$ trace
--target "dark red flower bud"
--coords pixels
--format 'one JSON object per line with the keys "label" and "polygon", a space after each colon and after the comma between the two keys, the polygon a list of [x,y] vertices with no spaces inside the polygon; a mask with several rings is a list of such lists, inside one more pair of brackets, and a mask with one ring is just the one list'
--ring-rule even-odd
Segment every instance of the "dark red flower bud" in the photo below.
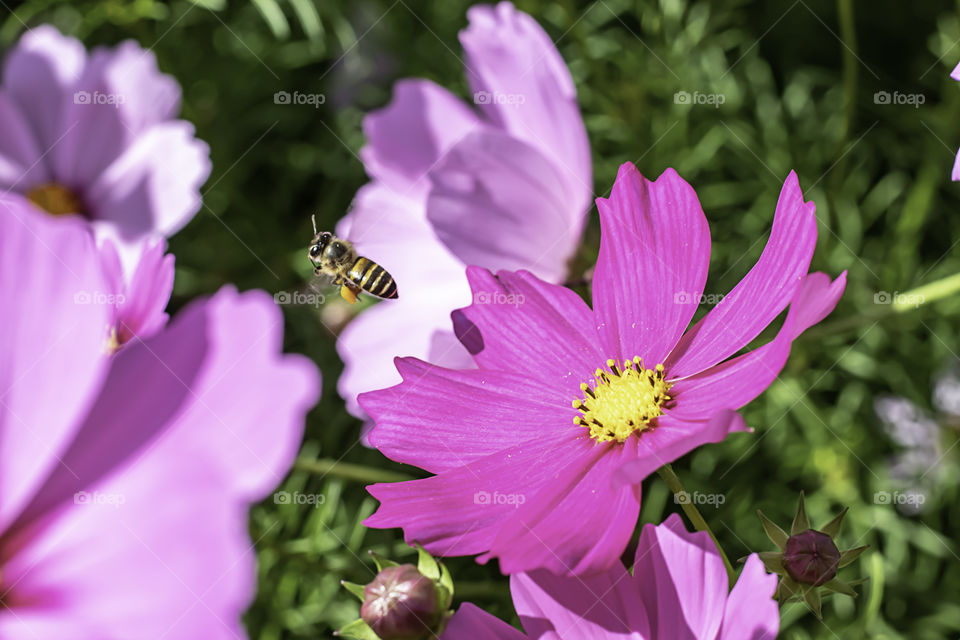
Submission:
{"label": "dark red flower bud", "polygon": [[787,539],[782,559],[782,563],[790,577],[800,583],[818,586],[823,584],[834,578],[837,572],[840,558],[840,552],[835,544],[827,534],[812,529],[808,529]]}
{"label": "dark red flower bud", "polygon": [[361,619],[383,640],[417,640],[430,636],[439,616],[437,591],[433,581],[420,573],[413,564],[385,567],[364,589],[364,600],[361,610]]}

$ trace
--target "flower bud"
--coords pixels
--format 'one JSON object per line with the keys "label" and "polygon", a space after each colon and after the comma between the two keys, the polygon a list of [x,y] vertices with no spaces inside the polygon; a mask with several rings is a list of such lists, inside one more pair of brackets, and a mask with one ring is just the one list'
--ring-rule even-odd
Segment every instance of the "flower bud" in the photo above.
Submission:
{"label": "flower bud", "polygon": [[439,619],[438,594],[433,581],[419,572],[413,564],[386,567],[378,573],[374,580],[364,587],[364,599],[361,609],[361,619],[383,640],[418,640],[432,636],[434,627]]}
{"label": "flower bud", "polygon": [[782,558],[782,564],[791,578],[802,584],[819,586],[829,581],[835,577],[838,569],[841,553],[829,535],[812,529],[788,537]]}

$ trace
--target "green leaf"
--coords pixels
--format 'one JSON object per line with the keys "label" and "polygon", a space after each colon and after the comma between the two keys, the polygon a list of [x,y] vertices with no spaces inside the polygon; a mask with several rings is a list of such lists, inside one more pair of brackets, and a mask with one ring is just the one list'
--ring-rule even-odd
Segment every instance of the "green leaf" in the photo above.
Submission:
{"label": "green leaf", "polygon": [[259,11],[275,37],[279,39],[286,39],[289,35],[290,31],[288,22],[282,10],[275,0],[253,0],[253,3]]}
{"label": "green leaf", "polygon": [[827,590],[848,595],[852,597],[857,597],[856,593],[849,584],[838,579],[835,578],[821,585]]}
{"label": "green leaf", "polygon": [[863,546],[841,552],[838,568],[842,568],[850,564],[866,550],[870,545],[865,545]]}
{"label": "green leaf", "polygon": [[341,581],[341,585],[349,592],[357,597],[362,601],[364,600],[364,585],[360,585],[358,584],[345,581]]}
{"label": "green leaf", "polygon": [[757,512],[766,533],[772,542],[781,550],[785,549],[786,542],[788,537],[785,531],[763,514],[759,509]]}
{"label": "green leaf", "polygon": [[811,528],[805,509],[804,500],[804,494],[801,490],[799,500],[797,513],[791,527],[790,536],[795,535]]}
{"label": "green leaf", "polygon": [[832,538],[835,538],[839,532],[842,521],[849,509],[846,506],[839,514],[819,530]]}
{"label": "green leaf", "polygon": [[384,567],[394,567],[399,566],[399,563],[393,561],[381,556],[373,551],[368,552],[373,559],[377,567],[378,571],[382,571]]}
{"label": "green leaf", "polygon": [[804,587],[803,596],[804,601],[811,610],[816,615],[818,619],[822,619],[821,608],[821,598],[819,590],[817,587],[809,586],[811,587]]}
{"label": "green leaf", "polygon": [[446,566],[442,562],[440,565],[441,573],[439,583],[439,591],[443,592],[444,598],[441,598],[441,608],[445,609],[450,607],[454,592],[454,586],[452,576]]}
{"label": "green leaf", "polygon": [[441,575],[440,567],[435,559],[418,544],[416,546],[418,554],[418,563],[417,568],[420,573],[435,582],[439,580]]}
{"label": "green leaf", "polygon": [[797,582],[788,576],[784,576],[779,583],[776,591],[775,598],[782,604],[798,593],[799,589],[799,586]]}
{"label": "green leaf", "polygon": [[336,632],[335,635],[353,640],[380,640],[373,630],[361,619],[359,619],[346,625]]}
{"label": "green leaf", "polygon": [[759,552],[758,555],[768,572],[784,575],[785,574],[785,570],[782,564],[782,552]]}

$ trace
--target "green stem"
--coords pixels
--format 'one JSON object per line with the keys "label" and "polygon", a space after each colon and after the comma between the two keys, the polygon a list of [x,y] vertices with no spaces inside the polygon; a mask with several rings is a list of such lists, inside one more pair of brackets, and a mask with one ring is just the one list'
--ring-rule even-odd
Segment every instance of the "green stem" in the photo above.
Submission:
{"label": "green stem", "polygon": [[378,469],[356,464],[342,462],[328,458],[311,460],[302,458],[296,460],[294,465],[295,469],[323,475],[328,475],[354,481],[374,483],[381,482],[398,482],[415,479],[406,474]]}
{"label": "green stem", "polygon": [[715,535],[694,504],[688,499],[678,499],[681,494],[689,496],[684,490],[679,478],[672,469],[671,465],[667,464],[658,469],[657,473],[673,493],[684,512],[694,526],[696,530],[707,532],[715,544],[727,570],[729,582],[731,586],[736,582],[737,575]]}

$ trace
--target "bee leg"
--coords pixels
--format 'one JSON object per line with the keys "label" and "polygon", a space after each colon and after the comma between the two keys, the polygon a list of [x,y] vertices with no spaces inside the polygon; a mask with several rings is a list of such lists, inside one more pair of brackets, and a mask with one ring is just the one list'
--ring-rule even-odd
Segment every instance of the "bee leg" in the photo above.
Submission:
{"label": "bee leg", "polygon": [[357,288],[348,284],[344,284],[340,289],[340,293],[342,298],[351,304],[353,304],[356,302],[358,294],[360,290]]}

